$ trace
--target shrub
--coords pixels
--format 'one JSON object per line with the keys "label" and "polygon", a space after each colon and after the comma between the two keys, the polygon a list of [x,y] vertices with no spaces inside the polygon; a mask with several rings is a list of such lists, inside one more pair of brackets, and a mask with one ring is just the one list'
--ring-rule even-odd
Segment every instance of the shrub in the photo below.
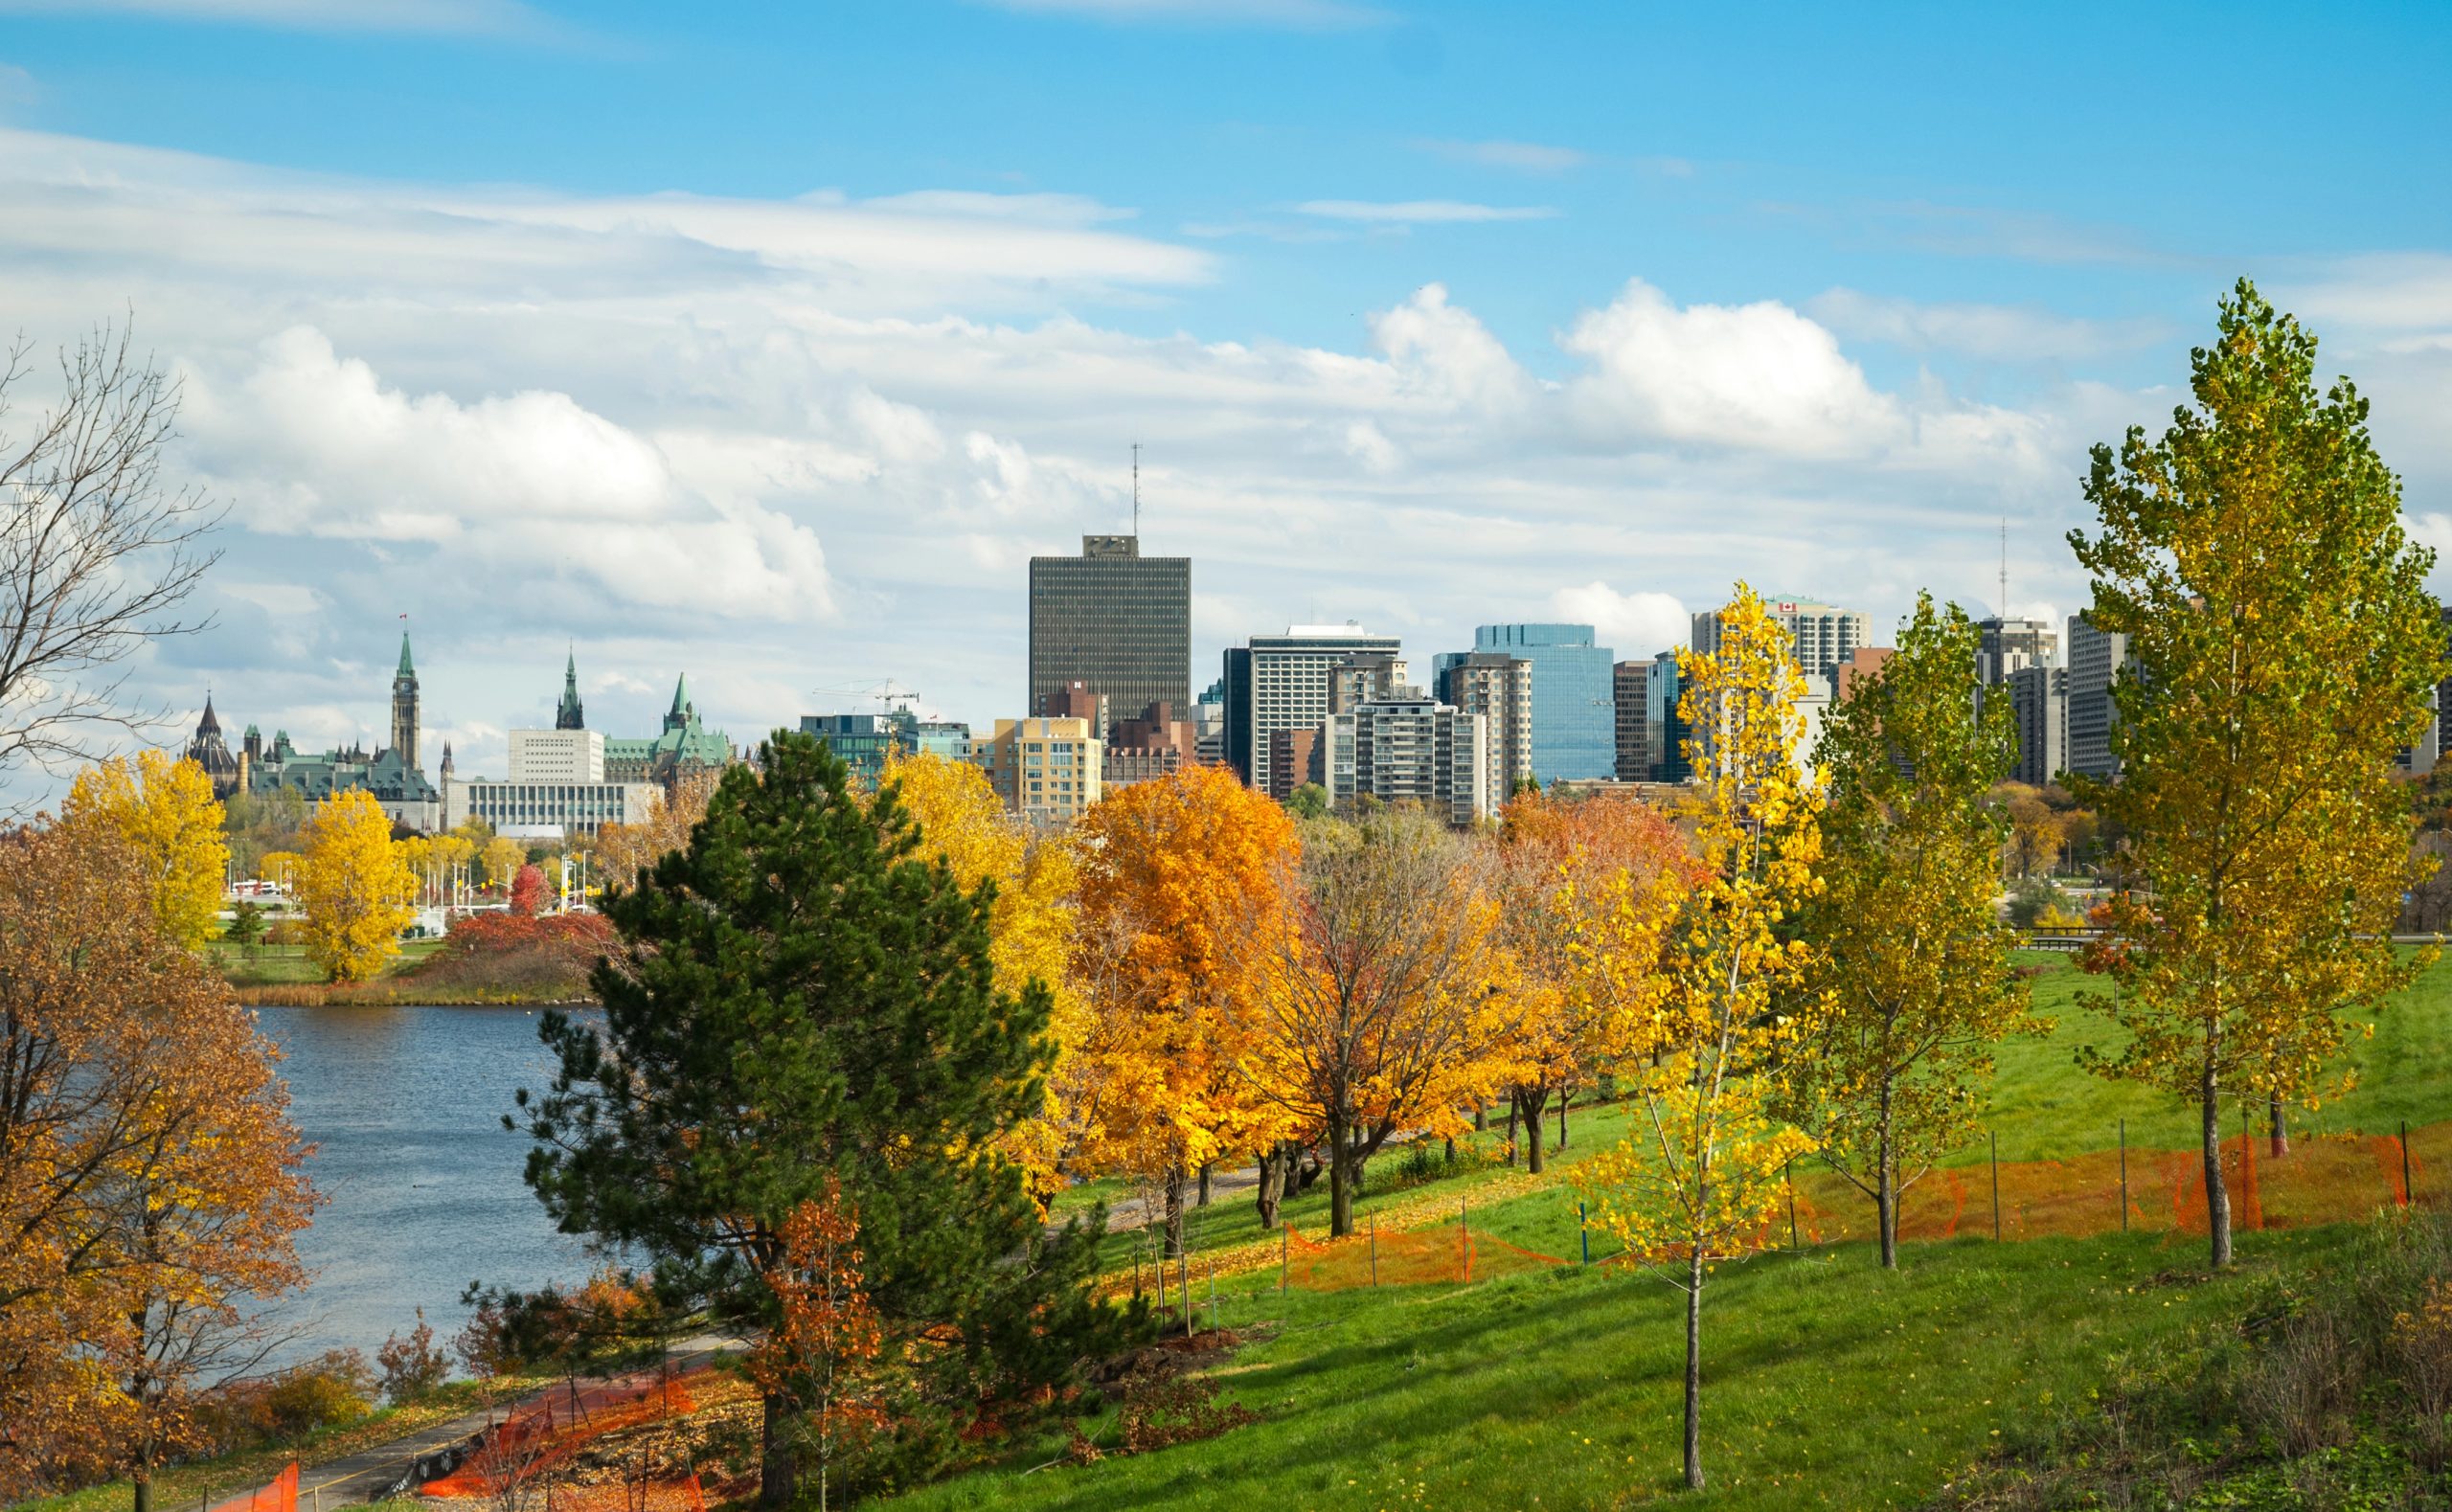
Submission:
{"label": "shrub", "polygon": [[2007,908],[2008,920],[2018,929],[2031,929],[2045,921],[2045,915],[2050,914],[2052,924],[2056,925],[2065,920],[2076,920],[2077,915],[2064,893],[2048,878],[2029,878],[2012,889]]}
{"label": "shrub", "polygon": [[385,1399],[396,1406],[419,1400],[432,1393],[447,1380],[451,1367],[449,1358],[435,1346],[434,1329],[424,1320],[421,1308],[417,1310],[415,1326],[406,1338],[390,1334],[376,1355],[380,1389]]}

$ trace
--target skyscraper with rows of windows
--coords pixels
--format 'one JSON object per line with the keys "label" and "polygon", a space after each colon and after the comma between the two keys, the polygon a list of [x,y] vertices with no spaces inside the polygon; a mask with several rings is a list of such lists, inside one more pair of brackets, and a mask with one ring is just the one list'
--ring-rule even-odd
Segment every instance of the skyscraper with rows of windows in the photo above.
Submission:
{"label": "skyscraper with rows of windows", "polygon": [[1036,712],[1051,696],[1077,683],[1095,695],[1102,695],[1117,717],[1138,717],[1150,704],[1163,703],[1174,711],[1190,707],[1189,557],[1142,557],[1136,535],[1085,535],[1080,556],[1034,556],[1029,567],[1029,685],[1024,708]]}

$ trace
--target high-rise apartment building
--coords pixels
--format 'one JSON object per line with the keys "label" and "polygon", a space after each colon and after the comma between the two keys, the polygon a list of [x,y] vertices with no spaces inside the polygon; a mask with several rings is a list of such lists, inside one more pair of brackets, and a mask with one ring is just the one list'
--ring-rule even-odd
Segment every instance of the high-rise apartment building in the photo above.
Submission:
{"label": "high-rise apartment building", "polygon": [[1613,668],[1613,701],[1616,739],[1616,779],[1621,781],[1652,781],[1652,731],[1646,705],[1646,689],[1653,664],[1648,659],[1618,662]]}
{"label": "high-rise apartment building", "polygon": [[1019,720],[998,719],[992,738],[975,745],[975,756],[986,769],[992,788],[1010,810],[1040,824],[1067,825],[1101,798],[1103,742],[1095,738],[1085,719],[1038,717]]}
{"label": "high-rise apartment building", "polygon": [[1396,657],[1402,648],[1399,637],[1373,635],[1351,622],[1341,625],[1296,625],[1280,635],[1253,636],[1245,646],[1226,649],[1222,678],[1225,700],[1224,756],[1248,785],[1266,793],[1274,789],[1271,736],[1283,730],[1319,730],[1328,719],[1330,670],[1354,655]]}
{"label": "high-rise apartment building", "polygon": [[1393,653],[1372,652],[1351,654],[1331,664],[1328,670],[1328,711],[1332,713],[1370,698],[1388,696],[1398,689],[1410,686],[1408,663]]}
{"label": "high-rise apartment building", "polygon": [[[1810,683],[1824,687],[1831,686],[1837,668],[1848,662],[1855,648],[1871,644],[1869,618],[1862,613],[1810,600],[1765,598],[1765,607],[1790,632],[1797,663]],[[1708,610],[1692,615],[1692,649],[1704,655],[1716,654],[1719,644],[1720,610]]]}
{"label": "high-rise apartment building", "polygon": [[1136,535],[1086,535],[1080,556],[1033,556],[1029,569],[1029,684],[1025,708],[1037,711],[1047,697],[1077,681],[1108,699],[1115,710],[1139,711],[1161,701],[1177,710],[1190,706],[1189,557],[1142,557]]}
{"label": "high-rise apartment building", "polygon": [[1270,782],[1268,794],[1282,803],[1288,801],[1296,790],[1306,784],[1316,783],[1326,789],[1325,774],[1319,764],[1322,731],[1313,729],[1277,731],[1271,735]]}
{"label": "high-rise apartment building", "polygon": [[1504,803],[1520,781],[1533,776],[1533,664],[1525,658],[1494,652],[1476,652],[1455,659],[1442,657],[1436,697],[1463,712],[1482,714],[1486,719],[1487,788],[1493,803]]}
{"label": "high-rise apartment building", "polygon": [[1514,656],[1532,663],[1532,774],[1544,787],[1555,780],[1608,779],[1617,770],[1612,650],[1597,644],[1595,628],[1589,624],[1518,623],[1479,626],[1475,635],[1475,652]]}
{"label": "high-rise apartment building", "polygon": [[1457,827],[1468,827],[1491,812],[1492,801],[1487,789],[1487,726],[1484,717],[1438,702],[1419,689],[1406,687],[1388,696],[1371,698],[1327,717],[1322,754],[1330,800],[1342,808],[1367,795],[1388,803],[1419,802]]}
{"label": "high-rise apartment building", "polygon": [[1683,688],[1682,671],[1676,651],[1670,650],[1656,654],[1645,685],[1646,739],[1652,754],[1650,780],[1672,783],[1688,781],[1693,773],[1687,746],[1687,727],[1679,711]]}
{"label": "high-rise apartment building", "polygon": [[2031,663],[2012,671],[2006,679],[2019,742],[2016,763],[2010,775],[2013,780],[2038,787],[2048,784],[2069,768],[2068,723],[2070,671],[2039,663]]}
{"label": "high-rise apartment building", "polygon": [[2118,715],[2112,693],[2120,669],[2128,659],[2125,635],[2095,629],[2081,612],[2067,621],[2066,740],[2066,771],[2096,778],[2117,778],[2120,764],[2111,748]]}
{"label": "high-rise apartment building", "polygon": [[2030,666],[2057,666],[2057,633],[2047,620],[1995,617],[1977,621],[1979,643],[1977,658],[1978,681],[1987,687],[2006,683],[2017,671]]}

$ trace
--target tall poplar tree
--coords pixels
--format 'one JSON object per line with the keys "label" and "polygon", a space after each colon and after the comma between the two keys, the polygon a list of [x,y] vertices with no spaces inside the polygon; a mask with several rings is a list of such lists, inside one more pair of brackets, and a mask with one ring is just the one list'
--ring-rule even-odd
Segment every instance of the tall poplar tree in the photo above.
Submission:
{"label": "tall poplar tree", "polygon": [[2243,281],[2221,305],[2217,342],[2192,352],[2192,397],[2158,441],[2132,427],[2119,452],[2098,444],[2084,492],[2100,512],[2100,530],[2069,538],[2094,578],[2091,622],[2126,638],[2131,661],[2115,687],[2120,781],[2099,795],[2106,818],[2130,835],[2136,890],[2116,902],[2118,999],[2100,1005],[2128,1036],[2117,1052],[2082,1055],[2100,1072],[2158,1084],[2199,1105],[2212,1264],[2231,1262],[2231,1220],[2219,1152],[2220,1098],[2231,1092],[2261,1101],[2305,1096],[2342,1043],[2344,1012],[2372,1011],[2417,972],[2389,941],[2404,889],[2415,881],[2409,807],[2393,778],[2394,756],[2423,729],[2430,688],[2445,672],[2439,606],[2423,587],[2434,554],[2404,538],[2397,481],[2376,455],[2366,428],[2368,406],[2346,378],[2320,394],[2313,380],[2317,340]]}
{"label": "tall poplar tree", "polygon": [[1667,982],[1649,1019],[1629,1025],[1630,1038],[1619,1047],[1621,1082],[1631,1082],[1637,1105],[1628,1138],[1576,1167],[1574,1179],[1594,1206],[1594,1218],[1647,1267],[1687,1294],[1683,1466],[1689,1488],[1706,1484],[1701,1454],[1703,1297],[1714,1268],[1760,1248],[1787,1162],[1812,1144],[1771,1111],[1767,1072],[1791,1028],[1775,1004],[1811,963],[1812,946],[1789,926],[1819,885],[1812,869],[1821,850],[1814,786],[1798,763],[1805,684],[1793,657],[1789,633],[1741,582],[1722,617],[1715,653],[1679,652],[1688,751],[1701,788],[1693,818],[1699,864],[1664,954]]}
{"label": "tall poplar tree", "polygon": [[[780,731],[751,766],[728,771],[689,840],[604,904],[624,947],[594,973],[603,1022],[549,1014],[541,1033],[560,1070],[542,1097],[520,1096],[534,1140],[526,1178],[563,1230],[644,1251],[664,1288],[702,1300],[719,1326],[770,1333],[782,1320],[773,1277],[788,1264],[787,1225],[835,1193],[858,1206],[863,1288],[906,1378],[897,1427],[1019,1400],[1124,1343],[1131,1320],[1091,1297],[1101,1214],[1045,1234],[1020,1167],[1001,1153],[1004,1137],[1042,1109],[1051,996],[1035,980],[1011,994],[996,988],[990,937],[993,883],[964,889],[941,859],[928,859],[892,782],[865,798],[823,742]],[[797,1491],[800,1434],[788,1396],[764,1400],[761,1505],[783,1508]]]}
{"label": "tall poplar tree", "polygon": [[1896,1268],[1898,1200],[1939,1157],[1969,1136],[1996,1042],[2032,1024],[2009,954],[2014,936],[1994,909],[2007,820],[1986,799],[2014,760],[2017,736],[2005,688],[1978,700],[1976,628],[1955,604],[1941,612],[1922,595],[1888,663],[1830,713],[1818,752],[1829,788],[1822,822],[1824,889],[1805,914],[1805,932],[1819,946],[1800,995],[1797,1036],[1782,1057],[1782,1109],[1817,1141],[1820,1158],[1875,1202],[1881,1265]]}

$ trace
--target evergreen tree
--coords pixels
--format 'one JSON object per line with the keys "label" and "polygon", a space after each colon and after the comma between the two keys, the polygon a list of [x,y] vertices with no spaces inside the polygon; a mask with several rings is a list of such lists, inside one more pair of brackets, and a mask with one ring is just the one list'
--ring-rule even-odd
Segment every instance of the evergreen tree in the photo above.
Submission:
{"label": "evergreen tree", "polygon": [[[751,767],[729,771],[687,842],[604,905],[624,945],[594,973],[603,1023],[550,1014],[540,1033],[561,1065],[548,1093],[519,1097],[534,1140],[526,1179],[564,1231],[644,1251],[665,1291],[701,1302],[720,1327],[766,1332],[779,1320],[772,1276],[787,1260],[783,1232],[795,1212],[837,1190],[857,1207],[866,1293],[910,1373],[894,1417],[905,1450],[919,1455],[957,1412],[1062,1383],[1081,1362],[1122,1346],[1138,1320],[1094,1299],[1089,1289],[1103,1213],[1046,1234],[1018,1167],[996,1151],[996,1140],[1041,1109],[1049,1058],[1049,989],[1033,980],[1015,995],[994,989],[990,947],[991,882],[965,892],[942,861],[926,862],[893,782],[865,799],[823,742],[780,732]],[[765,1400],[761,1504],[782,1508],[796,1491],[799,1433],[786,1397]]]}

